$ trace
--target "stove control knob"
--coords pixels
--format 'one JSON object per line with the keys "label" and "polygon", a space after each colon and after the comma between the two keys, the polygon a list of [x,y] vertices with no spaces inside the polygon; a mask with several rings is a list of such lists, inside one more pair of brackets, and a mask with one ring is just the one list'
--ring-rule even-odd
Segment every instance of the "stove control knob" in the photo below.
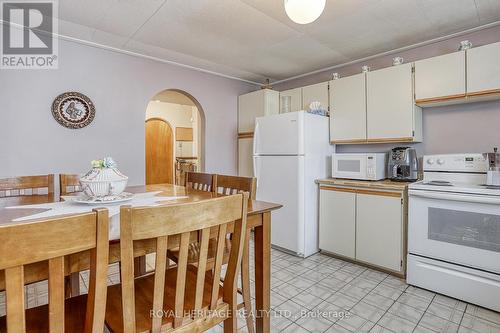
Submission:
{"label": "stove control knob", "polygon": [[446,162],[442,159],[438,159],[437,162],[440,166],[441,165],[445,163]]}
{"label": "stove control knob", "polygon": [[430,165],[434,164],[434,159],[433,158],[429,158],[428,160],[427,158],[427,164],[431,164]]}

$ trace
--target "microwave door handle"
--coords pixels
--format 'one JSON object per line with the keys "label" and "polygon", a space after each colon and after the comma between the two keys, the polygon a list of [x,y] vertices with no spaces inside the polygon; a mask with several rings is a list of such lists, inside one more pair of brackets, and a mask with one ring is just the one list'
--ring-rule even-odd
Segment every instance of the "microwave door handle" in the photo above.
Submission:
{"label": "microwave door handle", "polygon": [[410,197],[417,197],[431,199],[446,200],[471,203],[488,204],[500,204],[500,197],[493,197],[477,195],[464,195],[456,194],[440,193],[431,191],[415,190],[410,190],[409,193]]}

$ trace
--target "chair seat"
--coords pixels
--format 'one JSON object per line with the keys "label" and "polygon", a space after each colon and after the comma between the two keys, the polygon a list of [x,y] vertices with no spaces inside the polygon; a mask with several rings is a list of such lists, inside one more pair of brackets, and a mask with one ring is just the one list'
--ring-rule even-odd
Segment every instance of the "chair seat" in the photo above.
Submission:
{"label": "chair seat", "polygon": [[[200,242],[189,243],[188,258],[188,264],[197,266],[195,265],[198,263],[200,251]],[[214,266],[215,262],[215,258],[217,250],[217,243],[216,239],[210,239],[209,242],[207,258],[207,270],[211,270]],[[227,264],[229,259],[230,254],[231,244],[230,240],[227,240],[225,246],[223,257],[223,264]],[[179,249],[174,249],[172,250],[168,250],[167,254],[168,258],[177,263],[179,256]]]}
{"label": "chair seat", "polygon": [[[136,279],[134,284],[135,288],[136,331],[137,332],[150,332],[152,319],[150,311],[153,309],[154,274],[150,274]],[[106,311],[106,324],[111,332],[116,333],[123,332],[123,313],[122,308],[121,285],[119,284],[108,287],[108,293]],[[163,311],[164,309],[164,315],[162,321],[162,331],[167,330],[172,327],[174,316],[168,314],[173,314],[174,310],[177,267],[166,270]],[[193,313],[194,308],[196,291],[195,289],[197,272],[195,267],[188,265],[186,275],[186,283],[184,303],[184,314]],[[211,272],[206,272],[202,307],[203,311],[208,309],[211,301],[211,288],[213,278]],[[219,293],[217,312],[223,311],[228,308],[227,304],[222,302],[223,289],[220,286]],[[191,319],[186,316],[183,321],[182,326],[190,323]],[[223,321],[226,317],[220,316],[220,318],[213,319],[219,322]]]}
{"label": "chair seat", "polygon": [[[77,333],[84,332],[84,328],[87,302],[87,295],[83,295],[66,299],[65,304],[65,332],[73,332]],[[49,333],[49,308],[47,304],[42,306],[35,307],[26,310],[26,332],[33,333]],[[7,333],[6,322],[6,316],[0,317],[0,333]]]}

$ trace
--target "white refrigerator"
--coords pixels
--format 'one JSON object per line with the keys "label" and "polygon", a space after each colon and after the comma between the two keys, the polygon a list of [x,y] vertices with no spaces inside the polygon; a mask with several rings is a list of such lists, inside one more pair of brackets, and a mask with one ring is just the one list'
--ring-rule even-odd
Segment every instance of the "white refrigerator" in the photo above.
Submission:
{"label": "white refrigerator", "polygon": [[271,240],[273,247],[279,248],[302,257],[306,257],[318,252],[318,187],[314,180],[328,177],[331,169],[331,156],[335,149],[329,142],[329,118],[308,113],[304,111],[300,111],[256,118],[253,151],[254,174],[257,179],[257,199],[282,204],[282,208],[272,213]]}

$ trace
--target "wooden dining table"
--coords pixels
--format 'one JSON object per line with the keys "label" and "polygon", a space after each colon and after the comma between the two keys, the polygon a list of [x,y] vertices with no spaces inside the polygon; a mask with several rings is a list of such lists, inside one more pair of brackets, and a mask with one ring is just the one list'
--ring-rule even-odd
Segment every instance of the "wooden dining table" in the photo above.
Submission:
{"label": "wooden dining table", "polygon": [[[247,223],[247,231],[254,230],[255,289],[256,319],[256,332],[270,332],[270,303],[271,251],[271,212],[282,207],[283,205],[255,200],[249,200]],[[38,204],[56,202],[60,200],[58,195],[48,195],[28,196],[5,198],[0,198],[0,225],[20,223],[30,223],[38,221],[37,219],[24,220],[16,223],[14,220],[46,211],[46,209],[28,208],[6,209],[6,207],[13,206]],[[206,200],[223,195],[170,184],[158,184],[156,185],[132,186],[127,188],[126,192],[139,193],[159,191],[158,196],[183,197],[173,200],[165,201],[164,204],[168,205]],[[89,252],[84,251],[78,254],[65,257],[65,274],[69,276],[75,273],[90,269]],[[25,283],[28,284],[40,281],[46,280],[48,276],[48,270],[47,263],[35,263],[25,267]],[[134,257],[141,258],[156,251],[156,245],[155,240],[143,240],[134,243]],[[109,263],[115,263],[120,261],[120,255],[119,240],[111,240],[110,245]],[[5,289],[4,273],[0,270],[0,291]],[[176,241],[169,241],[169,245],[173,248],[177,247]],[[197,241],[195,236],[192,241]]]}

